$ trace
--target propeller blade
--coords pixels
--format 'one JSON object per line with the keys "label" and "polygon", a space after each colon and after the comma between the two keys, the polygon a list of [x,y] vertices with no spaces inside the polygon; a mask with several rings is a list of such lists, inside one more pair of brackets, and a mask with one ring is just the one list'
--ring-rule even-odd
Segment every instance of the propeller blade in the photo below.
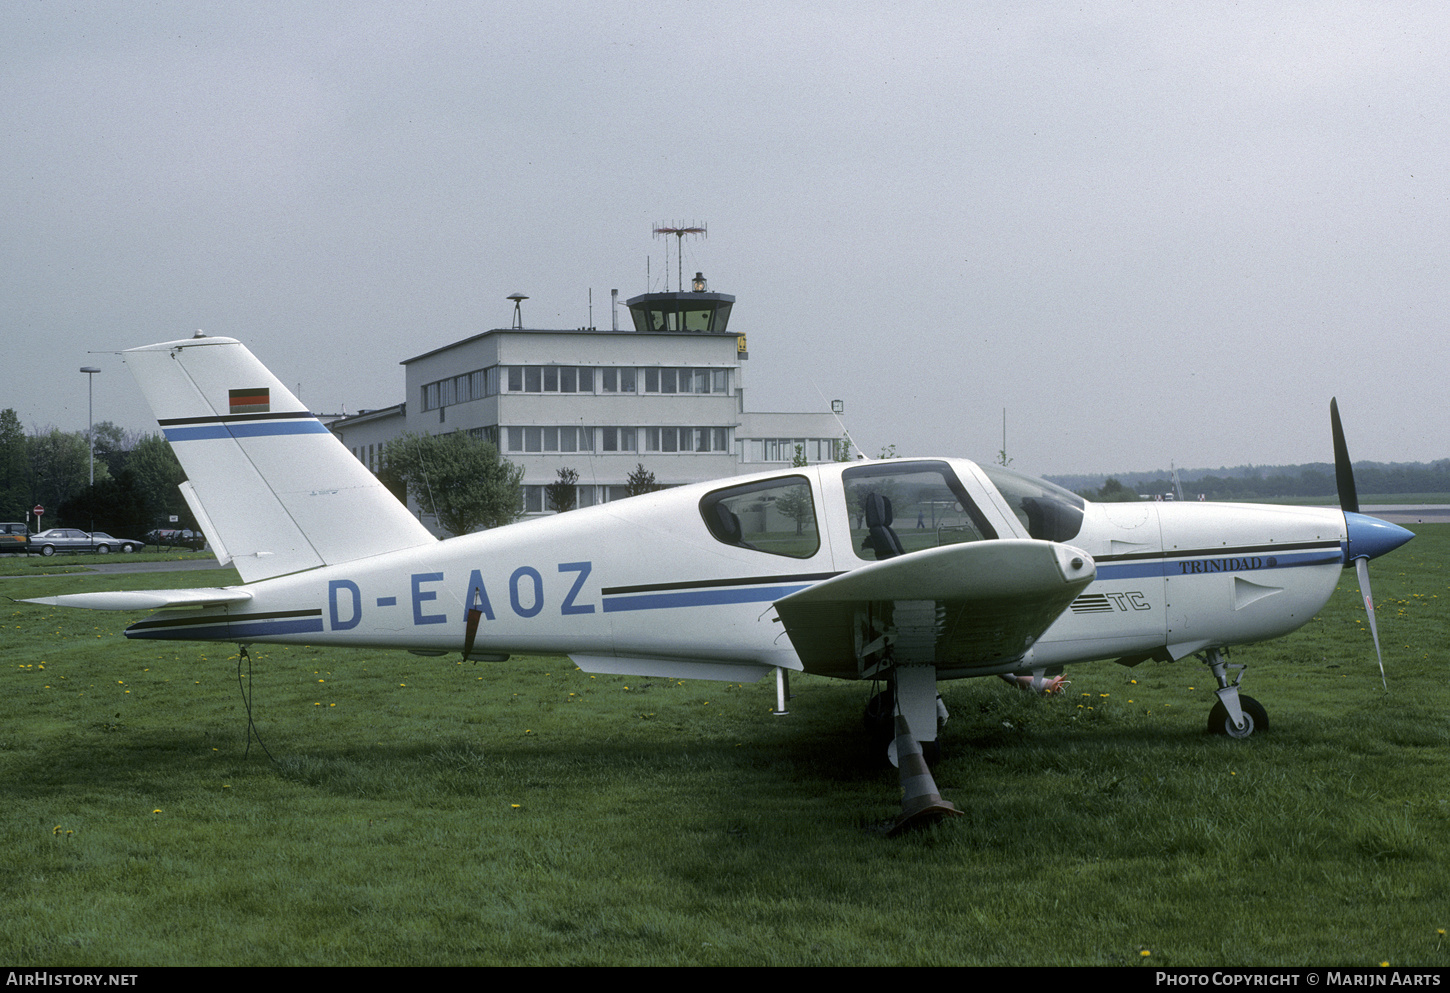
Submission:
{"label": "propeller blade", "polygon": [[1368,572],[1368,560],[1364,558],[1356,558],[1355,565],[1360,590],[1365,606],[1372,636],[1375,646],[1384,689],[1388,692],[1379,640],[1378,639],[1376,622]]}
{"label": "propeller blade", "polygon": [[1348,453],[1337,405],[1337,398],[1332,398],[1330,407],[1337,487],[1341,510],[1354,513],[1359,513],[1359,505],[1352,467]]}

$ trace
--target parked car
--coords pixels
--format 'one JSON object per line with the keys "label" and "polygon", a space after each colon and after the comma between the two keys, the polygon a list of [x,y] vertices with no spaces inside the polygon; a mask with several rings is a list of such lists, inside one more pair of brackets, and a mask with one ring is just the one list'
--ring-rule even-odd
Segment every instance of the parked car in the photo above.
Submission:
{"label": "parked car", "polygon": [[93,532],[91,536],[95,551],[99,554],[105,554],[115,550],[124,553],[138,552],[143,549],[147,543],[138,539],[116,538],[104,532]]}
{"label": "parked car", "polygon": [[145,542],[135,539],[117,538],[103,532],[88,533],[78,529],[66,528],[54,528],[31,536],[29,546],[31,551],[38,551],[41,555],[50,556],[58,551],[108,553],[115,551],[126,553],[138,551],[145,547]]}
{"label": "parked car", "polygon": [[206,538],[202,532],[185,529],[155,529],[145,535],[146,542],[155,546],[174,547],[184,547],[194,550],[202,550],[206,544]]}
{"label": "parked car", "polygon": [[28,551],[29,530],[27,525],[23,522],[17,523],[11,522],[9,523],[0,523],[0,552],[24,552]]}

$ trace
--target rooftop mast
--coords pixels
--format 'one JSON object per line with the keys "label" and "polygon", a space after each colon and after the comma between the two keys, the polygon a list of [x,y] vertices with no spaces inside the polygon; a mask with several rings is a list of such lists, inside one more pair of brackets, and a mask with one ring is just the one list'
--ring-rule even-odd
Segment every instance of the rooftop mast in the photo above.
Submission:
{"label": "rooftop mast", "polygon": [[[692,223],[691,226],[658,224],[653,228],[653,234],[657,237],[661,235],[675,235],[677,239],[677,264],[679,268],[677,283],[677,289],[683,292],[682,263],[682,240],[685,235],[697,235],[708,238],[707,226],[703,224],[696,225]],[[668,250],[666,256],[666,282],[665,291],[668,292],[667,264],[668,260]]]}

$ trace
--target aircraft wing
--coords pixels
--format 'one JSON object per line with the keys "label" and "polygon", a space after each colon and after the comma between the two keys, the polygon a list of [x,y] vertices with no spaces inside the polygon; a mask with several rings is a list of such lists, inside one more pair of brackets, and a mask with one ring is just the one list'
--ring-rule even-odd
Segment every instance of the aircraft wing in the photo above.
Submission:
{"label": "aircraft wing", "polygon": [[1019,659],[1095,576],[1095,563],[1086,552],[1068,545],[1036,540],[1011,539],[971,542],[918,551],[866,565],[776,601],[775,606],[805,671],[843,678],[871,678],[882,664],[932,664],[943,670],[986,667]]}
{"label": "aircraft wing", "polygon": [[45,605],[107,610],[120,610],[131,611],[183,606],[207,606],[246,602],[252,599],[252,593],[240,588],[201,588],[197,589],[118,591],[93,592],[32,599],[23,602]]}

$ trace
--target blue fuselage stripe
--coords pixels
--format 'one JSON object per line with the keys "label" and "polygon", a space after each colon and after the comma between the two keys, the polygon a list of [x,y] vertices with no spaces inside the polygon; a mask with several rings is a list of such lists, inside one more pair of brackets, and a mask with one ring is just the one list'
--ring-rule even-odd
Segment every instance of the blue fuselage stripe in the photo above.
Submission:
{"label": "blue fuselage stripe", "polygon": [[772,602],[806,588],[811,584],[800,585],[761,587],[742,589],[713,589],[610,597],[603,601],[603,612],[629,611],[744,603]]}
{"label": "blue fuselage stripe", "polygon": [[217,640],[222,641],[290,634],[323,633],[323,620],[319,617],[299,619],[246,621],[241,619],[218,623],[145,628],[134,625],[124,632],[128,638],[155,640]]}
{"label": "blue fuselage stripe", "polygon": [[1170,578],[1217,573],[1231,573],[1343,563],[1343,554],[1340,550],[1316,549],[1311,551],[1245,555],[1196,555],[1191,557],[1117,563],[1099,563],[1097,567],[1097,580],[1104,581],[1143,578]]}

